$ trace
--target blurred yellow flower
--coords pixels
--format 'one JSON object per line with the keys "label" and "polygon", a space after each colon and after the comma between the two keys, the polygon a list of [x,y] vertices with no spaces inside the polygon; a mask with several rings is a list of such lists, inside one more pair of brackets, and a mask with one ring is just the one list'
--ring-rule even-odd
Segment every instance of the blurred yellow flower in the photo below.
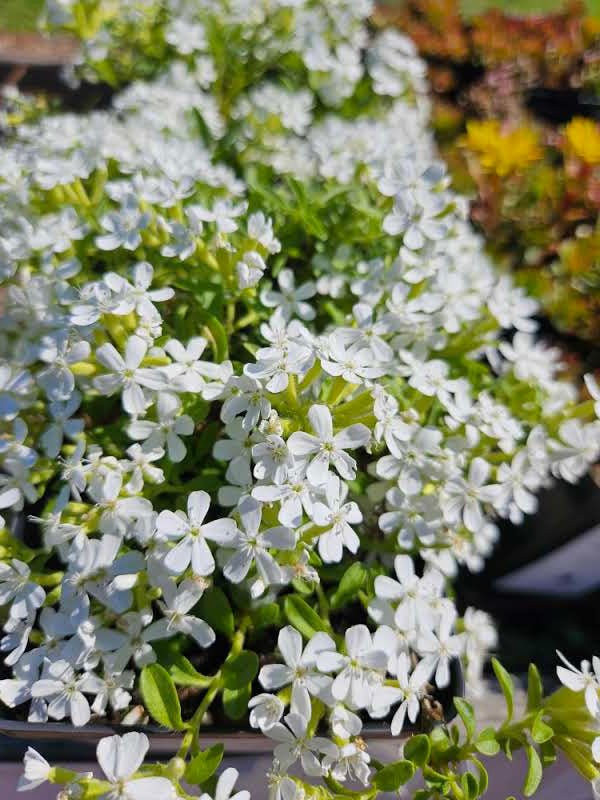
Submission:
{"label": "blurred yellow flower", "polygon": [[597,124],[592,120],[580,117],[575,117],[565,128],[565,133],[568,144],[575,155],[588,164],[600,164],[600,130]]}
{"label": "blurred yellow flower", "polygon": [[518,128],[510,132],[502,132],[498,120],[490,120],[480,121],[472,120],[467,123],[467,132],[462,142],[467,148],[478,155],[482,168],[488,172],[503,176],[518,170],[541,158],[542,154],[535,131],[527,127]]}

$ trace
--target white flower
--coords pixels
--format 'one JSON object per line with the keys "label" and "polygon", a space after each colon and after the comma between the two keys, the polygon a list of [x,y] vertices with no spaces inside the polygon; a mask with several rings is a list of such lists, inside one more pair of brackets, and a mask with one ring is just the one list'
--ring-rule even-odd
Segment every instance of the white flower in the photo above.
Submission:
{"label": "white flower", "polygon": [[151,264],[147,262],[138,262],[132,269],[133,286],[124,278],[116,273],[108,273],[104,276],[104,280],[114,293],[120,297],[120,302],[130,303],[131,310],[135,309],[143,317],[149,316],[156,311],[153,303],[166,301],[174,297],[174,290],[169,287],[154,290],[150,289],[153,278],[154,270]]}
{"label": "white flower", "polygon": [[131,732],[121,736],[113,736],[102,739],[97,746],[97,760],[111,788],[104,796],[109,800],[175,800],[177,796],[175,788],[168,778],[153,776],[136,778],[135,775],[141,767],[149,747],[149,742],[145,733]]}
{"label": "white flower", "polygon": [[40,442],[48,458],[55,459],[61,450],[64,436],[73,439],[81,434],[84,428],[84,420],[71,418],[80,405],[82,397],[78,391],[73,391],[70,398],[66,401],[58,400],[50,402],[48,408],[52,421],[40,437]]}
{"label": "white flower", "polygon": [[432,630],[421,630],[417,642],[417,649],[424,657],[424,662],[431,671],[435,668],[435,681],[438,688],[443,688],[450,683],[450,661],[459,657],[464,650],[466,637],[464,633],[452,635],[451,631],[455,620],[455,612],[450,613],[442,613],[439,623],[437,636]]}
{"label": "white flower", "polygon": [[263,305],[272,308],[279,308],[287,319],[295,316],[307,321],[315,318],[316,313],[312,306],[306,301],[316,294],[316,285],[311,281],[307,282],[296,288],[293,271],[289,269],[282,269],[277,277],[280,292],[270,289],[266,289],[261,292],[260,298]]}
{"label": "white flower", "polygon": [[178,588],[172,581],[167,581],[163,587],[163,597],[165,602],[158,601],[164,617],[152,623],[144,632],[145,641],[168,638],[178,633],[182,633],[193,638],[200,647],[205,648],[209,647],[215,640],[215,634],[211,627],[203,620],[192,614],[187,614],[196,604],[204,592],[204,587],[199,580],[184,580]]}
{"label": "white flower", "polygon": [[17,791],[27,791],[35,789],[49,779],[51,768],[47,761],[33,748],[28,747],[24,759],[24,775],[19,778]]}
{"label": "white flower", "polygon": [[252,446],[252,456],[256,463],[254,471],[255,477],[261,480],[273,480],[275,484],[280,485],[287,479],[289,470],[294,464],[294,459],[289,451],[285,441],[280,436],[272,434],[267,436],[264,441]]}
{"label": "white flower", "polygon": [[237,508],[241,526],[227,546],[236,550],[223,567],[223,575],[233,583],[240,583],[247,575],[254,561],[258,572],[265,585],[280,583],[283,577],[280,567],[269,551],[270,548],[280,550],[294,550],[296,543],[296,536],[290,529],[282,526],[274,527],[259,532],[262,514],[262,505],[252,497],[246,497]]}
{"label": "white flower", "polygon": [[326,563],[337,562],[341,561],[344,547],[354,554],[358,551],[360,540],[350,524],[359,524],[363,518],[358,505],[354,502],[344,502],[347,491],[345,486],[336,475],[330,475],[325,488],[325,495],[326,503],[315,502],[311,514],[313,521],[320,527],[328,528],[325,532],[321,533],[318,540],[318,547],[320,555]]}
{"label": "white flower", "polygon": [[456,523],[462,521],[469,531],[475,533],[484,525],[484,515],[480,504],[489,499],[489,488],[485,485],[490,473],[490,464],[478,456],[471,461],[467,478],[458,476],[447,482],[444,486],[444,492],[440,500],[440,504],[446,520],[451,523]]}
{"label": "white flower", "polygon": [[365,349],[371,353],[372,359],[381,362],[389,362],[393,356],[393,350],[381,337],[390,333],[392,328],[388,322],[383,320],[375,321],[373,308],[366,303],[357,303],[353,309],[353,315],[357,326],[353,328],[340,328],[336,335],[345,346],[349,347],[351,352],[358,351]]}
{"label": "white flower", "polygon": [[69,716],[75,726],[79,727],[87,724],[91,716],[89,704],[83,693],[88,692],[95,693],[99,687],[99,682],[96,676],[90,673],[84,673],[78,676],[70,663],[64,660],[59,660],[48,664],[43,677],[34,683],[31,690],[32,697],[43,698],[49,701],[48,708],[48,715],[55,719],[62,720],[65,716]]}
{"label": "white flower", "polygon": [[46,593],[43,588],[31,580],[30,568],[23,562],[14,558],[10,563],[0,563],[0,607],[12,602],[9,616],[19,619],[33,618],[37,610],[43,603],[46,597]]}
{"label": "white flower", "polygon": [[345,633],[345,645],[347,656],[334,651],[320,652],[317,658],[317,667],[324,672],[338,672],[331,687],[332,694],[336,700],[348,702],[353,708],[365,708],[371,704],[373,672],[385,672],[388,660],[388,654],[375,646],[370,630],[362,624],[351,626]]}
{"label": "white flower", "polygon": [[302,638],[299,632],[289,625],[280,631],[278,638],[278,647],[284,659],[285,664],[269,664],[262,667],[259,674],[259,680],[264,689],[271,690],[292,684],[292,693],[296,700],[297,707],[310,709],[310,702],[309,693],[315,696],[322,695],[331,683],[331,679],[317,670],[317,661],[319,654],[326,651],[335,650],[335,643],[329,635],[323,632],[319,632],[314,635],[303,650],[302,645]]}
{"label": "white flower", "polygon": [[230,378],[224,390],[225,397],[221,412],[221,419],[226,423],[230,422],[239,415],[244,414],[244,418],[242,422],[243,429],[248,432],[255,428],[260,419],[268,418],[271,408],[271,404],[264,396],[264,389],[259,381],[247,375]]}
{"label": "white flower", "polygon": [[190,564],[195,575],[204,576],[211,574],[215,567],[214,558],[206,540],[210,540],[222,545],[232,544],[236,531],[235,522],[231,519],[221,519],[202,524],[210,505],[210,497],[205,491],[197,491],[190,494],[187,501],[187,516],[183,511],[174,512],[167,510],[160,512],[157,521],[157,530],[171,539],[181,539],[164,557],[165,566],[175,574],[182,574]]}
{"label": "white flower", "polygon": [[600,454],[600,423],[596,422],[584,426],[579,419],[570,419],[560,424],[559,433],[560,441],[550,440],[549,445],[551,450],[552,468],[554,474],[572,483],[576,482],[598,458]]}
{"label": "white flower", "polygon": [[133,252],[142,242],[141,233],[149,224],[151,217],[149,213],[140,211],[133,203],[122,207],[121,211],[110,212],[101,217],[100,222],[106,233],[96,237],[95,242],[98,248],[102,250],[112,251],[120,247]]}
{"label": "white flower", "polygon": [[366,787],[369,783],[370,769],[369,765],[370,761],[370,756],[363,747],[359,747],[357,743],[352,742],[341,746],[339,752],[336,756],[326,756],[323,760],[323,768],[329,771],[335,780],[342,782],[348,779],[352,780],[355,779],[361,782]]}
{"label": "white flower", "polygon": [[431,599],[434,593],[434,585],[427,575],[420,579],[415,573],[413,559],[407,555],[397,555],[394,564],[397,580],[384,575],[376,576],[374,587],[377,598],[387,601],[398,602],[396,609],[395,616],[399,628],[413,628],[418,624],[428,628],[433,622]]}
{"label": "white flower", "polygon": [[411,723],[415,722],[420,710],[420,701],[426,690],[426,686],[432,671],[430,664],[424,660],[420,661],[416,666],[409,677],[410,661],[406,652],[400,652],[391,670],[396,677],[399,687],[385,686],[375,690],[374,707],[382,706],[386,710],[401,699],[401,703],[396,711],[391,722],[391,732],[393,736],[398,736],[402,731],[407,714]]}
{"label": "white flower", "polygon": [[326,771],[318,759],[317,754],[323,754],[335,758],[338,753],[338,748],[333,742],[322,737],[311,737],[307,735],[308,719],[296,713],[289,713],[284,718],[285,725],[277,723],[265,731],[265,735],[280,743],[274,749],[274,757],[282,771],[285,771],[300,758],[303,770],[308,776],[322,776]]}
{"label": "white flower", "polygon": [[259,728],[263,731],[267,730],[275,724],[280,721],[285,709],[283,702],[275,695],[267,693],[260,693],[252,698],[248,704],[248,708],[251,709],[249,717],[250,724],[254,728]]}
{"label": "white flower", "polygon": [[301,431],[294,432],[288,439],[288,448],[296,456],[312,458],[307,468],[307,477],[314,485],[323,485],[328,477],[330,464],[332,464],[343,478],[350,480],[354,479],[356,472],[356,461],[345,452],[348,449],[355,449],[366,445],[370,438],[370,431],[365,425],[358,423],[333,434],[333,421],[329,407],[322,405],[312,405],[308,413],[308,418],[316,435],[312,435]]}
{"label": "white flower", "polygon": [[189,415],[181,414],[181,402],[177,396],[166,391],[162,391],[157,398],[156,406],[157,422],[146,419],[135,419],[127,426],[127,432],[130,437],[137,440],[144,440],[143,448],[147,451],[154,451],[165,447],[170,461],[177,464],[184,459],[186,454],[186,447],[180,436],[190,436],[194,430],[194,421]]}
{"label": "white flower", "polygon": [[557,674],[560,681],[571,690],[575,692],[584,692],[585,701],[589,712],[592,716],[598,716],[600,709],[600,700],[598,695],[600,691],[600,658],[596,656],[593,657],[593,673],[591,670],[589,661],[585,660],[581,662],[581,669],[579,670],[567,660],[561,652],[557,651],[557,654],[566,666],[559,665],[557,668]]}
{"label": "white flower", "polygon": [[217,379],[220,373],[220,365],[200,360],[200,357],[206,348],[207,342],[204,337],[198,336],[190,339],[186,347],[176,339],[169,340],[165,346],[165,350],[174,361],[165,370],[173,387],[179,391],[191,392],[195,393],[200,392],[205,386],[205,378]]}
{"label": "white flower", "polygon": [[143,414],[148,404],[141,386],[157,389],[165,388],[164,378],[156,370],[139,367],[147,352],[147,344],[140,337],[133,335],[127,340],[124,359],[112,344],[108,343],[101,346],[96,352],[96,358],[109,372],[94,378],[94,386],[103,394],[112,394],[118,390],[122,389],[122,401],[124,410],[131,414]]}
{"label": "white flower", "polygon": [[304,511],[308,515],[312,514],[313,502],[311,488],[302,477],[303,467],[297,466],[292,473],[288,475],[288,480],[280,485],[272,484],[255,486],[252,490],[252,496],[262,503],[270,503],[279,502],[280,508],[278,515],[279,522],[287,527],[296,528],[301,525]]}
{"label": "white flower", "polygon": [[[216,786],[214,796],[214,800],[250,800],[250,793],[246,790],[239,791],[232,795],[237,780],[239,776],[239,772],[234,768],[231,767],[224,770],[219,776]],[[208,794],[204,793],[200,796],[200,800],[213,800]]]}

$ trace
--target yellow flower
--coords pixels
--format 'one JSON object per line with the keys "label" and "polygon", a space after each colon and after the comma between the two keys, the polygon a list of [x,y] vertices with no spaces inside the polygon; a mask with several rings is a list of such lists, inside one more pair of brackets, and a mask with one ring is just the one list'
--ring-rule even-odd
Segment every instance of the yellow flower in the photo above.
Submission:
{"label": "yellow flower", "polygon": [[463,140],[463,144],[470,150],[478,155],[481,165],[485,171],[503,176],[518,170],[541,158],[542,154],[535,131],[531,128],[523,127],[506,133],[501,130],[499,122],[495,120],[476,121],[472,120],[467,123],[467,133]]}
{"label": "yellow flower", "polygon": [[565,131],[566,139],[571,149],[576,156],[588,164],[600,164],[600,130],[597,124],[591,120],[580,117],[576,117],[566,126]]}

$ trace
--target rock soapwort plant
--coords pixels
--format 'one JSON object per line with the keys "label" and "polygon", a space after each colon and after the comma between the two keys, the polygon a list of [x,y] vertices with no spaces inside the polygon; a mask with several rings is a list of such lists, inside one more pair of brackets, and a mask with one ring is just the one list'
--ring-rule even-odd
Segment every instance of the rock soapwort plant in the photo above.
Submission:
{"label": "rock soapwort plant", "polygon": [[[511,677],[493,662],[508,706],[505,724],[477,732],[472,707],[465,698],[452,701],[464,725],[451,725],[451,672],[461,658],[471,693],[480,691],[480,673],[496,635],[488,615],[469,607],[460,617],[451,588],[459,566],[478,571],[497,537],[496,517],[518,521],[536,509],[536,491],[556,477],[575,482],[600,455],[600,427],[592,401],[577,405],[575,389],[559,378],[559,356],[536,339],[535,303],[493,268],[467,221],[467,204],[452,189],[429,132],[424,68],[410,41],[394,31],[370,32],[368,0],[297,0],[142,3],[63,0],[47,4],[48,21],[78,35],[84,44],[82,74],[121,86],[108,110],[51,114],[13,92],[6,100],[1,175],[2,363],[0,370],[0,504],[7,516],[1,533],[0,602],[4,611],[2,713],[40,725],[49,720],[136,725],[152,722],[180,734],[179,753],[166,764],[144,764],[150,742],[142,731],[107,737],[97,746],[102,779],[51,766],[34,750],[27,752],[21,790],[49,781],[60,786],[60,798],[245,798],[230,767],[217,775],[224,747],[200,748],[200,730],[250,725],[274,742],[268,795],[277,800],[371,799],[422,775],[415,797],[469,799],[485,793],[488,778],[480,757],[525,748],[529,765],[524,794],[534,793],[544,768],[561,750],[589,780],[597,778],[600,663],[558,668],[565,687],[547,697],[532,666],[526,715],[514,720]],[[371,757],[362,726],[371,718],[406,740],[395,762],[384,764]]]}

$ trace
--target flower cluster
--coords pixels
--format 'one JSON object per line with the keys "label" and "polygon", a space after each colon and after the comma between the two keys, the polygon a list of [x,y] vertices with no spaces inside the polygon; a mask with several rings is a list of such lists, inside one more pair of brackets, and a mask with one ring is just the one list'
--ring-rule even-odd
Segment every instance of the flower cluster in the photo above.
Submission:
{"label": "flower cluster", "polygon": [[[98,75],[129,25],[149,19],[155,57],[151,80],[136,80],[116,95],[109,110],[38,116],[8,130],[0,167],[2,300],[0,390],[0,506],[9,515],[1,533],[0,602],[7,611],[0,648],[12,673],[0,681],[0,701],[33,722],[70,719],[77,727],[100,717],[130,725],[149,719],[187,733],[169,779],[178,777],[206,713],[248,721],[276,741],[273,796],[289,799],[309,790],[285,776],[294,762],[334,787],[348,780],[371,781],[370,755],[360,735],[365,717],[387,720],[394,736],[433,708],[442,719],[450,711],[438,701],[461,657],[473,690],[495,633],[487,616],[471,608],[460,618],[448,589],[460,566],[478,571],[497,537],[496,517],[518,521],[536,509],[536,491],[556,477],[576,482],[600,453],[600,423],[560,375],[559,354],[536,339],[535,302],[495,270],[468,224],[466,202],[454,192],[429,135],[423,65],[408,40],[391,30],[371,36],[365,24],[370,2],[278,0],[260,6],[247,2],[117,4],[65,0],[49,4],[49,15],[85,37]],[[93,794],[170,797],[171,789],[132,778],[146,753],[143,737],[100,744],[99,759],[110,786]],[[191,689],[194,716],[183,721],[177,685]],[[216,797],[228,798],[235,775],[223,772]],[[46,768],[31,755],[33,783]]]}

